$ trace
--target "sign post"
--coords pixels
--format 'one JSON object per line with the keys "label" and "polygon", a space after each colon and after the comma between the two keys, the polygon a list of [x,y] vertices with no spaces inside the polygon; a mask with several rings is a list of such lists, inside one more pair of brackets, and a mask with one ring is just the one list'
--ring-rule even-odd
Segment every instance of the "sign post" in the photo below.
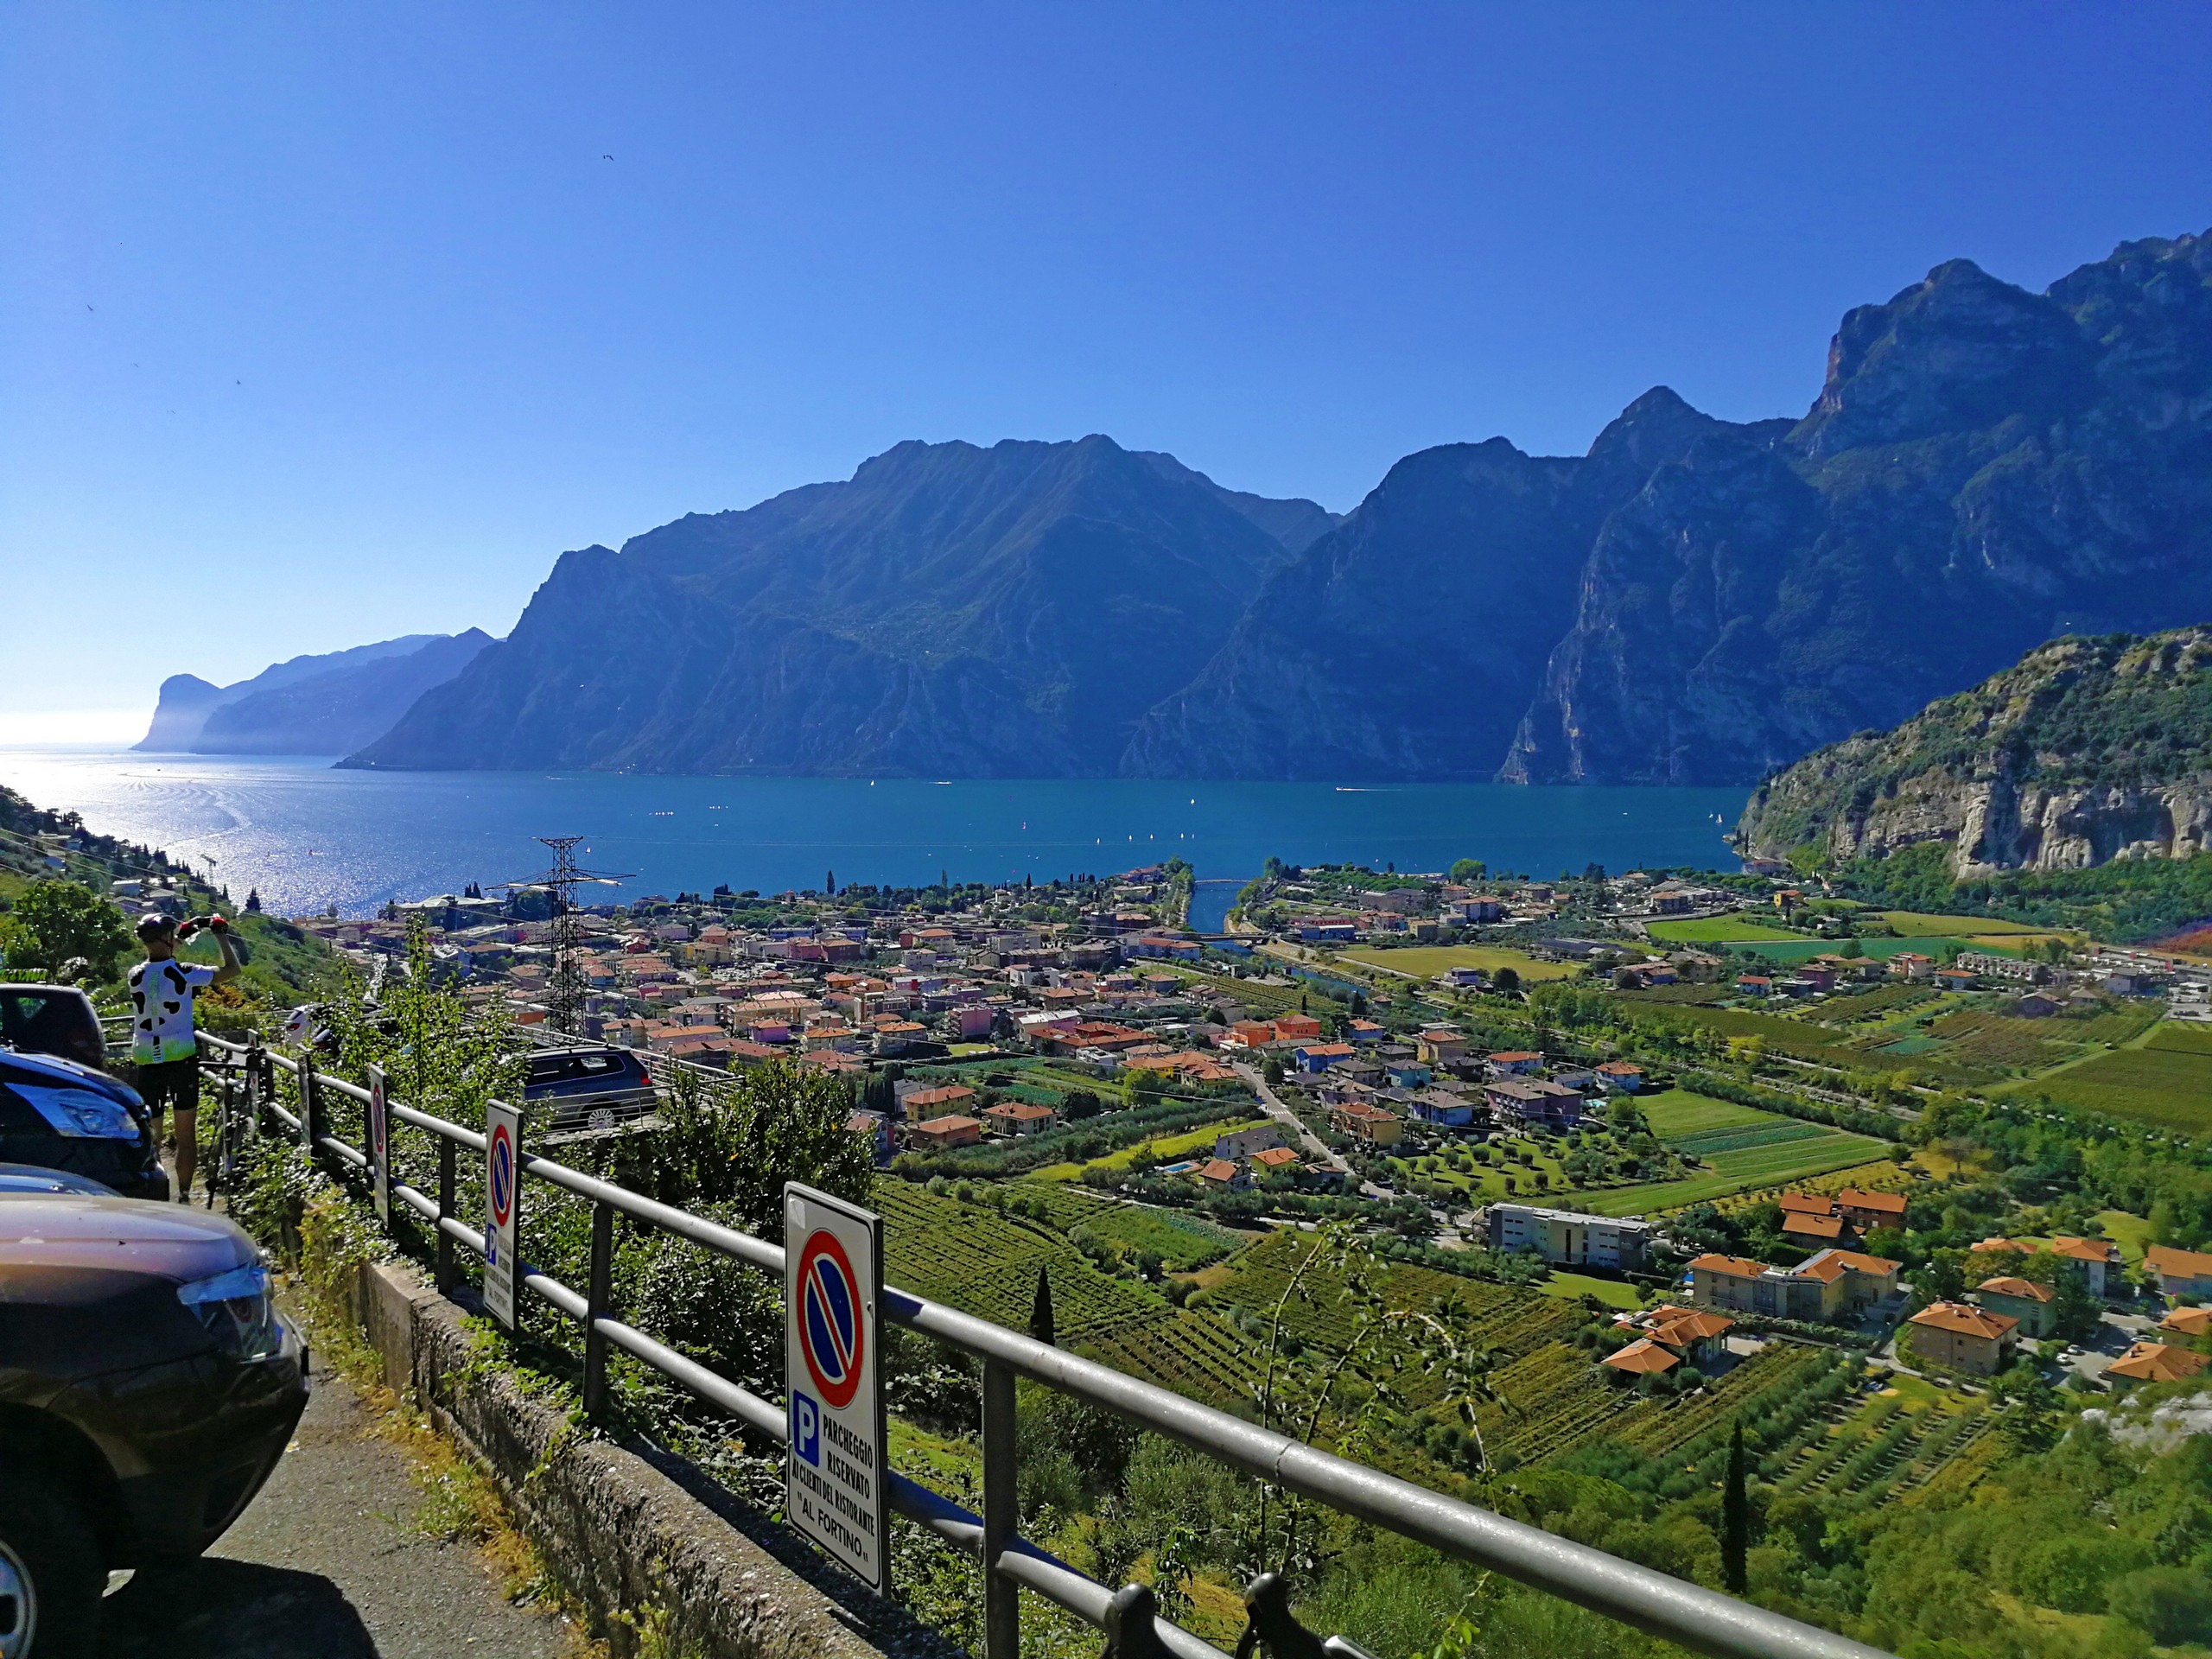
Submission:
{"label": "sign post", "polygon": [[385,1070],[379,1065],[368,1066],[369,1088],[366,1107],[366,1134],[375,1210],[380,1222],[389,1226],[391,1206],[391,1180],[387,1092]]}
{"label": "sign post", "polygon": [[887,1589],[888,1522],[881,1360],[881,1220],[880,1216],[798,1183],[785,1186],[786,1316],[786,1389],[791,1433],[787,1465],[786,1516],[793,1527],[871,1590]]}
{"label": "sign post", "polygon": [[495,1101],[486,1108],[486,1211],[484,1299],[486,1310],[497,1323],[511,1333],[515,1328],[515,1296],[521,1185],[520,1154],[523,1116],[518,1109]]}

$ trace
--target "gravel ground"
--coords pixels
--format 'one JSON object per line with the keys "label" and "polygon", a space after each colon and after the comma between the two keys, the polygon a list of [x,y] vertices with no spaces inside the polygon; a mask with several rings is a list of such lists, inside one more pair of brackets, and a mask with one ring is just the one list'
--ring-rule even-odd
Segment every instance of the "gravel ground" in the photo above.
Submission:
{"label": "gravel ground", "polygon": [[564,1621],[543,1612],[515,1607],[499,1596],[476,1548],[423,1536],[408,1524],[422,1502],[404,1451],[369,1434],[373,1418],[350,1382],[328,1373],[319,1375],[293,1445],[251,1506],[202,1561],[133,1582],[112,1599],[101,1659],[567,1659],[584,1650]]}

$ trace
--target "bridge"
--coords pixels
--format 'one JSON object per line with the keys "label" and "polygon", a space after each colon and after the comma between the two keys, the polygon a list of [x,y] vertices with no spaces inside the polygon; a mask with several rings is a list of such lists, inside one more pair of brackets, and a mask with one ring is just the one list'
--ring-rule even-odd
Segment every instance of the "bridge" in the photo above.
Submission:
{"label": "bridge", "polygon": [[[1422,1488],[928,1299],[887,1287],[884,1317],[920,1337],[981,1363],[981,1513],[901,1475],[889,1477],[890,1508],[978,1561],[983,1586],[982,1659],[1019,1659],[1022,1588],[1102,1630],[1110,1655],[1216,1659],[1221,1649],[1161,1617],[1147,1586],[1098,1583],[1019,1534],[1016,1378],[1070,1395],[1288,1492],[1718,1659],[1887,1659],[1877,1649]],[[429,1282],[384,1271],[366,1276],[356,1310],[391,1372],[423,1389],[436,1415],[513,1487],[540,1484],[521,1506],[539,1525],[598,1527],[606,1515],[670,1509],[656,1482],[735,1525],[724,1552],[732,1559],[689,1580],[676,1615],[710,1653],[916,1651],[917,1635],[897,1610],[857,1589],[790,1535],[760,1536],[699,1471],[596,1440],[577,1446],[547,1410],[493,1379],[461,1314],[474,1298],[460,1269],[463,1254],[486,1255],[484,1230],[458,1207],[461,1159],[485,1157],[485,1134],[391,1099],[386,1134],[426,1136],[437,1159],[435,1192],[387,1176],[392,1215],[413,1220],[431,1241]],[[526,1151],[518,1161],[521,1181],[565,1191],[590,1206],[589,1282],[581,1290],[518,1260],[516,1289],[570,1321],[581,1350],[583,1416],[607,1421],[607,1363],[614,1351],[631,1356],[764,1443],[789,1444],[787,1408],[711,1370],[623,1319],[613,1299],[614,1221],[674,1236],[783,1282],[785,1249]],[[284,1053],[203,1036],[203,1065],[226,1123],[293,1139],[332,1168],[357,1178],[371,1170],[369,1154],[331,1131],[328,1106],[339,1097],[367,1106],[367,1090]],[[1285,1583],[1270,1573],[1248,1587],[1249,1644],[1276,1659],[1361,1659],[1358,1648],[1299,1624]],[[553,1541],[553,1554],[582,1564],[588,1602],[660,1569],[607,1559],[624,1541],[611,1535]],[[518,1624],[439,1650],[535,1653]],[[282,1469],[264,1503],[293,1502],[291,1471]],[[309,1529],[347,1530],[359,1517],[311,1516]],[[239,1542],[249,1557],[258,1546],[251,1510]],[[298,1110],[279,1103],[278,1076],[288,1077]],[[722,1618],[722,1600],[743,1601],[734,1619]],[[313,1483],[309,1458],[296,1484]]]}

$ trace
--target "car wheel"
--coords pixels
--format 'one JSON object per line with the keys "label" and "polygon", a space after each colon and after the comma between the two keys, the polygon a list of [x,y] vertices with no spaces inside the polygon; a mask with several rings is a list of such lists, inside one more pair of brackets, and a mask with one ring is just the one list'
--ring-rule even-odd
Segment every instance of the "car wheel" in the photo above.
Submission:
{"label": "car wheel", "polygon": [[36,1484],[0,1486],[0,1659],[87,1659],[95,1643],[105,1579],[101,1556],[90,1529],[73,1508]]}

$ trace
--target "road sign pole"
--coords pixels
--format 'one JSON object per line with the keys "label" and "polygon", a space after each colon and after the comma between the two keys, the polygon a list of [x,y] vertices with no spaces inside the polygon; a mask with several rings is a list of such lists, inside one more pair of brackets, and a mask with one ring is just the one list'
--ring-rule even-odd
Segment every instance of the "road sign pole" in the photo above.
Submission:
{"label": "road sign pole", "polygon": [[882,1223],[880,1216],[825,1193],[792,1182],[785,1186],[786,1394],[790,1423],[785,1513],[792,1527],[856,1579],[879,1593],[887,1589],[888,1514],[881,1350]]}
{"label": "road sign pole", "polygon": [[522,1179],[522,1113],[516,1108],[495,1101],[487,1106],[486,1139],[486,1255],[484,1276],[484,1301],[487,1313],[503,1328],[512,1333],[516,1325],[516,1290]]}

